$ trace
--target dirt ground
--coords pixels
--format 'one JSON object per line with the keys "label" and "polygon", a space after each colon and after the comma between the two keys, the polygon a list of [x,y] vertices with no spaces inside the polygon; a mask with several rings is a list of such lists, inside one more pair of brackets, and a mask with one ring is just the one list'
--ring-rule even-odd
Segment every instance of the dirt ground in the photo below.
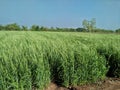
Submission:
{"label": "dirt ground", "polygon": [[106,80],[98,82],[94,84],[87,85],[81,86],[71,87],[67,88],[63,87],[60,87],[53,83],[52,83],[48,86],[49,87],[44,90],[120,90],[120,78],[107,78]]}

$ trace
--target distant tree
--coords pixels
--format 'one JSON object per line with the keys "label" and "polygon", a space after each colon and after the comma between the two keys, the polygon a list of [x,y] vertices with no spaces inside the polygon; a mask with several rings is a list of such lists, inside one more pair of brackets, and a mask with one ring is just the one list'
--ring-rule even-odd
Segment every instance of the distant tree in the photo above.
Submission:
{"label": "distant tree", "polygon": [[52,29],[46,28],[48,27],[41,26],[40,29],[42,31],[48,31]]}
{"label": "distant tree", "polygon": [[56,30],[59,31],[63,31],[62,28],[56,27]]}
{"label": "distant tree", "polygon": [[108,30],[99,28],[95,28],[93,31],[93,32],[104,33],[114,33],[114,31],[112,30]]}
{"label": "distant tree", "polygon": [[13,24],[9,24],[5,26],[5,29],[8,30],[21,30],[20,26],[18,24],[14,23]]}
{"label": "distant tree", "polygon": [[77,30],[73,28],[68,28],[70,29],[68,30],[73,32]]}
{"label": "distant tree", "polygon": [[42,25],[40,28],[41,31],[44,31],[44,27]]}
{"label": "distant tree", "polygon": [[83,20],[82,24],[83,26],[83,28],[84,28],[90,32],[92,32],[96,27],[96,19],[94,18],[93,17],[91,21],[85,20],[87,19]]}
{"label": "distant tree", "polygon": [[0,25],[0,31],[5,29],[3,25]]}
{"label": "distant tree", "polygon": [[119,29],[115,30],[116,33],[120,33],[120,27]]}
{"label": "distant tree", "polygon": [[40,29],[38,25],[32,25],[31,29],[29,30],[35,31],[39,31]]}
{"label": "distant tree", "polygon": [[93,31],[96,27],[96,20],[97,19],[93,18],[92,19],[90,22],[90,31]]}
{"label": "distant tree", "polygon": [[50,29],[51,31],[55,31],[54,27],[51,27]]}
{"label": "distant tree", "polygon": [[88,31],[84,28],[77,28],[76,31],[81,32],[85,32]]}
{"label": "distant tree", "polygon": [[28,27],[23,25],[22,28],[23,31],[27,31],[28,29]]}
{"label": "distant tree", "polygon": [[87,20],[85,18],[82,23],[83,27],[83,28],[88,29],[88,25],[89,27],[88,23],[89,24]]}

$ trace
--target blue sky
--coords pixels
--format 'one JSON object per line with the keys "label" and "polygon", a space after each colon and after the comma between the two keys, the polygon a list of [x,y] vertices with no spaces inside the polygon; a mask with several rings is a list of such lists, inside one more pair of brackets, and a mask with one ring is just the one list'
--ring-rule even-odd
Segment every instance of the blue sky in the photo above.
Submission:
{"label": "blue sky", "polygon": [[84,19],[91,20],[91,18],[96,18],[96,27],[100,28],[109,29],[116,29],[120,28],[120,0],[0,0],[0,24],[18,23],[20,25],[25,25],[30,26],[34,24],[41,25],[39,26],[56,27],[70,27],[74,28],[78,27],[82,27],[82,22]]}

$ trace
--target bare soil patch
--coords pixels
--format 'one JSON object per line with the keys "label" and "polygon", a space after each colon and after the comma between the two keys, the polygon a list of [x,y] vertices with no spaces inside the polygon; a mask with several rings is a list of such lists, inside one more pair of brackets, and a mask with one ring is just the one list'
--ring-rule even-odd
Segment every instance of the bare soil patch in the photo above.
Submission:
{"label": "bare soil patch", "polygon": [[59,86],[53,83],[52,83],[44,90],[120,90],[120,78],[108,78],[103,81],[100,81],[94,84],[79,86],[69,87],[67,88]]}

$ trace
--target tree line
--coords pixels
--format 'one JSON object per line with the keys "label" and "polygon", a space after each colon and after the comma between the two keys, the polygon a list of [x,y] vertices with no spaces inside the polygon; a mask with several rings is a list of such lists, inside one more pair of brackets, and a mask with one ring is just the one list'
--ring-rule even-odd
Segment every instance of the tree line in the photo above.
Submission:
{"label": "tree line", "polygon": [[52,31],[67,32],[93,32],[108,33],[114,33],[112,32],[120,33],[120,28],[116,30],[112,31],[114,30],[109,30],[97,28],[96,27],[95,25],[96,23],[95,19],[90,20],[92,21],[85,20],[84,19],[82,23],[83,27],[81,28],[82,27],[74,28],[66,28],[52,27],[50,28],[42,26],[36,25],[32,25],[32,26],[28,28],[29,27],[22,25],[24,26],[21,26],[16,23],[9,24],[5,25],[0,25],[0,31]]}

